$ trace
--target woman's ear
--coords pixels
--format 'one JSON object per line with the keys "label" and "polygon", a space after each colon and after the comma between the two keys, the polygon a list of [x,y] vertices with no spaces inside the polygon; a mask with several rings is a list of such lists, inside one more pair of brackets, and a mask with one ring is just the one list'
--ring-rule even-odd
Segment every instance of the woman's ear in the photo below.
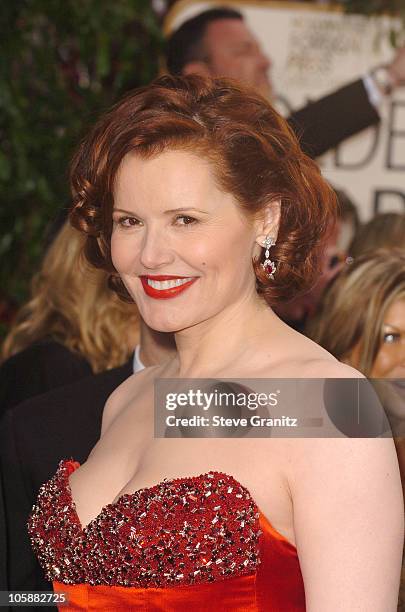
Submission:
{"label": "woman's ear", "polygon": [[272,200],[264,209],[262,216],[257,222],[257,229],[256,240],[257,244],[263,247],[265,239],[268,236],[272,238],[276,243],[279,228],[281,211],[281,200]]}

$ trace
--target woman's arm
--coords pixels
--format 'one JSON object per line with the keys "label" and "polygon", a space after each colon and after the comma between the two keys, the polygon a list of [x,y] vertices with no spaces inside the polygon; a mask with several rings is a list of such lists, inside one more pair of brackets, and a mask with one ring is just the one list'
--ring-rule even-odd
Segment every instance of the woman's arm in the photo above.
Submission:
{"label": "woman's arm", "polygon": [[387,612],[397,610],[397,603],[403,544],[403,499],[397,459],[392,439],[308,439],[297,441],[289,479],[294,509],[294,526],[300,563],[304,580],[308,612],[371,612]]}

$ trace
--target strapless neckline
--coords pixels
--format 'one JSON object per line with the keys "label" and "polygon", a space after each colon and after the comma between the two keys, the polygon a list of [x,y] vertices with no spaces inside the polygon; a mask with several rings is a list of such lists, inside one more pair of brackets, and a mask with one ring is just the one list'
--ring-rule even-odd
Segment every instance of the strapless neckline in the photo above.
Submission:
{"label": "strapless neckline", "polygon": [[142,494],[151,494],[160,489],[162,485],[191,484],[206,478],[221,477],[231,481],[238,487],[243,488],[248,494],[257,509],[260,517],[260,521],[265,523],[268,530],[278,539],[283,541],[296,552],[296,547],[282,534],[277,530],[274,527],[257,505],[249,490],[243,485],[233,476],[222,471],[212,470],[196,475],[171,478],[164,478],[155,484],[137,489],[131,493],[125,493],[121,495],[113,501],[103,506],[95,517],[83,526],[77,511],[76,504],[73,498],[69,480],[70,475],[79,468],[81,464],[73,459],[64,459],[60,461],[58,469],[65,475],[64,483],[65,489],[70,505],[70,509],[73,517],[80,531],[84,534],[92,528],[92,527],[105,512],[119,506],[121,502],[135,499]]}
{"label": "strapless neckline", "polygon": [[[248,489],[231,476],[221,471],[209,471],[203,474],[164,479],[157,483],[120,496],[102,509],[88,524],[82,527],[70,486],[69,476],[81,465],[72,459],[61,460],[55,475],[42,486],[28,521],[28,529],[32,545],[47,579],[52,582],[56,591],[67,593],[71,601],[71,610],[103,609],[129,609],[138,610],[171,609],[200,612],[211,609],[213,600],[223,611],[242,612],[267,612],[283,609],[299,612],[305,611],[305,592],[296,548],[274,528],[259,509]],[[87,485],[91,495],[91,480]]]}

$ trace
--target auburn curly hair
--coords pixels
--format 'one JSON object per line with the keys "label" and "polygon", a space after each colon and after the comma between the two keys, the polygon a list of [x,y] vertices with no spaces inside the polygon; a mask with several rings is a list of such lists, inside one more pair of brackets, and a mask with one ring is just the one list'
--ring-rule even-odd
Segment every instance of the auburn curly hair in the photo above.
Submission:
{"label": "auburn curly hair", "polygon": [[268,278],[260,265],[265,251],[253,264],[257,279],[257,290],[271,304],[279,300],[286,300],[309,288],[317,276],[322,248],[335,220],[337,204],[334,192],[323,178],[316,163],[301,151],[298,141],[287,123],[262,96],[228,79],[206,79],[194,75],[186,77],[168,76],[161,77],[148,86],[132,91],[101,118],[78,149],[71,166],[71,183],[73,198],[71,220],[74,226],[88,234],[84,252],[92,265],[109,271],[111,284],[123,299],[131,299],[113,267],[110,250],[114,180],[124,156],[133,151],[146,158],[157,155],[167,149],[187,149],[211,162],[218,182],[223,190],[232,194],[248,215],[255,215],[273,200],[281,200],[281,218],[277,242],[271,251],[271,259],[276,261],[277,271],[273,281]]}

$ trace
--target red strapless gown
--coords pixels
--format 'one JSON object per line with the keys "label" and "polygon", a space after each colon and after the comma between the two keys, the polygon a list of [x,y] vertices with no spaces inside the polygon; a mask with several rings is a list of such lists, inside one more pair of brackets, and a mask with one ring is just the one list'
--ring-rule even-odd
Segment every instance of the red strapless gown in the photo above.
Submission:
{"label": "red strapless gown", "polygon": [[52,581],[56,592],[66,592],[70,603],[60,610],[96,610],[218,612],[301,612],[305,610],[305,594],[296,548],[276,531],[259,511],[248,491],[231,476],[215,471],[200,476],[166,480],[155,486],[124,495],[116,502],[107,506],[83,529],[76,513],[68,481],[69,476],[80,464],[72,461],[62,461],[54,477],[42,486],[28,524],[32,544],[48,580]]}

